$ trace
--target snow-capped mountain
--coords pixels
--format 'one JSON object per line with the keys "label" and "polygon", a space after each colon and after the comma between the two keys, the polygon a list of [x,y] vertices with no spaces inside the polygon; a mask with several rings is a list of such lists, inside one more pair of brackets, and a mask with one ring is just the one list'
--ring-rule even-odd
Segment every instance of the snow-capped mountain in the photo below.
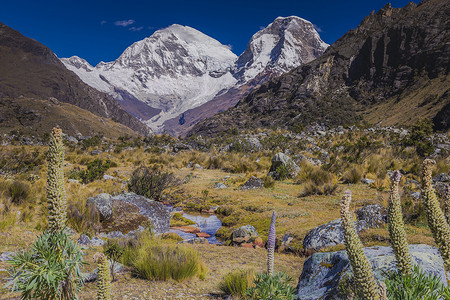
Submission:
{"label": "snow-capped mountain", "polygon": [[239,81],[239,83],[244,83],[265,72],[275,73],[277,75],[291,70],[296,67],[313,60],[321,55],[329,45],[322,41],[318,33],[311,22],[295,16],[288,17],[278,17],[270,24],[265,28],[253,35],[246,49],[240,56],[235,65],[234,75]]}
{"label": "snow-capped mountain", "polygon": [[220,91],[234,85],[236,80],[229,71],[233,66],[237,57],[230,49],[214,39],[188,26],[174,25],[157,31],[149,37],[135,43],[126,49],[116,61],[106,63],[101,62],[95,68],[91,66],[84,60],[78,57],[65,58],[61,59],[68,69],[73,71],[85,82],[97,89],[111,94],[119,100],[123,100],[122,96],[124,91],[150,106],[160,110],[159,114],[146,121],[152,129],[158,130],[158,126],[168,119],[176,116],[186,110],[200,105],[208,101]]}
{"label": "snow-capped mountain", "polygon": [[[322,41],[311,23],[298,17],[279,17],[266,28],[257,32],[250,41],[247,48],[239,58],[226,46],[214,39],[188,26],[174,25],[156,32],[149,37],[135,43],[126,49],[116,61],[106,63],[100,62],[95,68],[83,59],[75,56],[61,59],[67,68],[75,73],[86,83],[99,90],[110,94],[121,102],[122,106],[130,112],[143,119],[149,127],[158,133],[164,129],[164,122],[177,117],[186,111],[200,106],[213,99],[219,94],[223,95],[227,90],[241,86],[258,77],[266,80],[271,76],[286,72],[321,55],[328,45]],[[144,102],[148,109],[143,107]]]}

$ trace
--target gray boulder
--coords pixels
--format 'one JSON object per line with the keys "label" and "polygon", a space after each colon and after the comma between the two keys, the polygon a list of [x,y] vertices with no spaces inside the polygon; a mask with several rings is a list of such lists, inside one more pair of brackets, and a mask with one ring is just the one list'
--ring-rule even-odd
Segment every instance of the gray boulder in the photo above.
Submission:
{"label": "gray boulder", "polygon": [[228,187],[224,184],[220,182],[219,182],[215,184],[214,188],[217,189],[223,189]]}
{"label": "gray boulder", "polygon": [[87,205],[93,205],[96,207],[100,214],[103,219],[107,219],[111,217],[113,213],[113,197],[109,194],[105,193],[101,193],[101,194],[95,196],[88,199],[87,200]]}
{"label": "gray boulder", "polygon": [[[344,243],[344,236],[342,227],[341,223],[341,219],[337,219],[330,222],[326,224],[318,226],[312,229],[305,237],[303,241],[303,248],[306,250],[310,250],[317,251],[323,248],[331,246],[335,246]],[[358,233],[369,228],[369,226],[365,220],[355,222],[355,226]]]}
{"label": "gray boulder", "polygon": [[264,187],[264,183],[263,180],[258,178],[254,176],[251,176],[244,184],[241,188],[241,190],[249,190],[258,188],[262,188]]}
{"label": "gray boulder", "polygon": [[271,167],[269,171],[269,175],[273,177],[275,179],[280,179],[280,178],[282,174],[279,174],[279,168],[282,167],[286,169],[288,174],[286,174],[289,178],[293,178],[294,177],[299,173],[300,169],[298,165],[288,156],[283,153],[277,153],[272,159],[272,163]]}
{"label": "gray boulder", "polygon": [[248,242],[255,239],[257,236],[258,238],[258,233],[255,228],[251,225],[244,225],[246,226],[242,226],[236,230],[232,233],[230,238],[233,245],[237,245]]}
{"label": "gray boulder", "polygon": [[[323,253],[315,253],[305,261],[297,288],[297,299],[302,300],[331,299],[347,299],[346,296],[339,296],[338,287],[341,278],[352,276],[350,264],[346,251],[342,251]],[[422,269],[428,273],[440,276],[442,283],[447,286],[444,263],[439,253],[438,249],[427,245],[410,245],[409,250],[414,264],[418,264]],[[375,276],[379,280],[384,280],[386,272],[396,271],[396,260],[391,247],[376,246],[363,249],[370,262]]]}
{"label": "gray boulder", "polygon": [[382,206],[378,204],[374,204],[376,205],[368,205],[356,211],[357,219],[360,221],[365,221],[369,227],[370,228],[376,228],[383,227],[387,222],[387,210]]}
{"label": "gray boulder", "polygon": [[[124,207],[123,203],[128,203],[129,209],[133,208],[135,210],[141,215],[147,218],[151,223],[156,234],[161,234],[169,231],[170,217],[170,213],[166,207],[161,203],[133,193],[124,193],[114,196],[104,193],[87,199],[87,204],[89,205],[93,204],[97,208],[103,219],[113,218],[115,214],[121,214],[126,213],[117,208]],[[117,238],[123,237],[124,235],[121,236],[116,232]],[[114,235],[114,233],[110,233],[109,235]],[[116,208],[116,213],[114,209],[114,208]],[[138,230],[137,226],[135,229]],[[113,237],[107,236],[111,238]]]}
{"label": "gray boulder", "polygon": [[446,182],[450,181],[450,175],[449,175],[445,173],[441,173],[433,177],[433,181],[436,182]]}
{"label": "gray boulder", "polygon": [[115,201],[121,201],[129,203],[134,205],[138,207],[140,214],[148,218],[151,222],[153,230],[156,234],[161,234],[169,231],[170,219],[170,213],[162,203],[149,199],[143,196],[138,195],[134,193],[123,193],[116,196],[112,197]]}
{"label": "gray boulder", "polygon": [[91,246],[95,247],[97,246],[101,246],[106,242],[98,237],[94,237],[91,239],[86,235],[85,234],[81,234],[81,235],[77,241],[77,243],[83,246]]}

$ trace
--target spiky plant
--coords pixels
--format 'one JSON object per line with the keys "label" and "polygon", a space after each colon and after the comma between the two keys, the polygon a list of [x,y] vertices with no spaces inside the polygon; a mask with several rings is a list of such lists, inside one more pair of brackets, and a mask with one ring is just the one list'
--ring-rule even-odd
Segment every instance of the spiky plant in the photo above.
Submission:
{"label": "spiky plant", "polygon": [[435,192],[432,186],[432,168],[436,161],[427,158],[423,163],[423,189],[422,193],[426,209],[428,224],[433,234],[434,239],[439,249],[441,255],[444,261],[445,267],[447,271],[450,271],[450,228],[448,223],[444,216]]}
{"label": "spiky plant", "polygon": [[275,225],[276,215],[275,210],[272,215],[268,238],[267,251],[267,272],[269,275],[273,275],[274,271],[274,256],[275,244],[276,232]]}
{"label": "spiky plant", "polygon": [[391,178],[391,190],[389,198],[388,215],[388,227],[393,251],[397,261],[397,267],[402,274],[410,274],[412,266],[411,262],[411,258],[408,247],[406,236],[405,226],[403,221],[399,190],[399,184],[401,177],[400,171],[394,171],[394,172]]}
{"label": "spiky plant", "polygon": [[65,228],[67,218],[66,207],[66,196],[64,184],[63,162],[64,160],[64,148],[62,138],[62,130],[58,128],[53,128],[50,139],[50,143],[47,157],[48,161],[47,184],[47,197],[49,214],[48,216],[49,230],[52,232],[60,231]]}
{"label": "spiky plant", "polygon": [[362,243],[357,234],[354,224],[353,218],[349,210],[351,199],[351,191],[347,190],[344,194],[341,205],[341,219],[344,235],[347,254],[349,258],[353,272],[355,283],[357,288],[365,299],[373,300],[374,299],[380,299],[378,286],[373,274],[370,263],[364,252]]}
{"label": "spiky plant", "polygon": [[446,189],[444,198],[445,214],[447,222],[450,226],[450,184],[446,186]]}
{"label": "spiky plant", "polygon": [[94,256],[94,260],[98,265],[97,296],[97,300],[110,300],[111,298],[110,284],[111,280],[109,264],[106,256],[102,253],[96,253]]}

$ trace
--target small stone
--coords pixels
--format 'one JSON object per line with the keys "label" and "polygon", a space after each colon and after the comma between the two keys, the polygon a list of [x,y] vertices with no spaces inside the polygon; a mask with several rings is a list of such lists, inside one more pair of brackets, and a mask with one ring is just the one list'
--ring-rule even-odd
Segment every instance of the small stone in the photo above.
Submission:
{"label": "small stone", "polygon": [[248,179],[241,188],[241,190],[249,190],[258,188],[262,188],[264,187],[264,183],[262,179],[256,178],[255,176],[251,176],[249,180]]}
{"label": "small stone", "polygon": [[217,189],[223,189],[228,187],[224,184],[220,182],[219,182],[215,184],[214,188]]}
{"label": "small stone", "polygon": [[202,237],[196,237],[194,238],[178,242],[177,244],[189,243],[190,244],[209,244],[208,240],[206,238]]}
{"label": "small stone", "polygon": [[107,181],[108,180],[113,180],[116,178],[110,175],[105,174],[104,176],[103,174],[103,180]]}
{"label": "small stone", "polygon": [[5,262],[12,259],[12,257],[17,253],[13,252],[2,252],[4,253],[0,254],[0,261]]}
{"label": "small stone", "polygon": [[211,237],[210,235],[204,232],[198,232],[200,233],[196,233],[197,238],[198,237],[202,237],[207,238]]}
{"label": "small stone", "polygon": [[366,178],[362,178],[364,179],[361,179],[361,182],[365,184],[370,185],[374,183],[375,181],[376,180]]}

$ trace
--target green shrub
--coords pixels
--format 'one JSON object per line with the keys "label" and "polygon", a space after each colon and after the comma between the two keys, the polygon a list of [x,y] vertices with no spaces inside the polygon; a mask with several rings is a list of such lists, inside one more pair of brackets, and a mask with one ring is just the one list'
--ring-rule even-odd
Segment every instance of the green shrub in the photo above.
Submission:
{"label": "green shrub", "polygon": [[263,299],[292,300],[296,298],[295,289],[289,284],[293,281],[291,277],[284,273],[279,273],[272,275],[266,273],[256,274],[256,278],[254,281],[255,286],[248,289],[245,294],[249,299]]}
{"label": "green shrub", "polygon": [[450,299],[450,287],[445,288],[442,283],[440,277],[434,274],[432,275],[428,274],[423,271],[416,265],[413,269],[411,274],[402,274],[395,272],[389,273],[385,282],[387,289],[387,294],[389,299],[394,300],[422,299],[427,300]]}
{"label": "green shrub", "polygon": [[19,204],[23,203],[29,196],[30,192],[30,185],[25,182],[16,180],[12,182],[12,184],[8,187],[8,191],[7,193],[8,195],[11,199],[12,203]]}
{"label": "green shrub", "polygon": [[124,248],[123,248],[118,244],[116,240],[112,240],[110,239],[103,247],[104,251],[103,251],[107,258],[111,261],[110,272],[112,276],[112,281],[115,281],[115,265],[124,253]]}
{"label": "green shrub", "polygon": [[226,295],[230,295],[236,298],[237,297],[242,298],[245,294],[246,290],[250,288],[253,283],[254,277],[255,279],[255,274],[253,270],[245,269],[246,270],[239,269],[231,272],[225,275],[219,283],[218,287],[221,292]]}
{"label": "green shrub", "polygon": [[267,188],[273,188],[275,185],[275,180],[272,176],[266,175],[268,176],[265,176],[263,180],[264,182],[264,187]]}
{"label": "green shrub", "polygon": [[77,299],[77,293],[83,284],[83,279],[81,270],[81,266],[84,264],[81,250],[78,246],[69,236],[65,231],[59,232],[47,232],[41,235],[34,243],[29,250],[15,255],[10,262],[12,268],[10,271],[12,291],[22,293],[22,299],[29,299],[33,298],[42,299]]}
{"label": "green shrub", "polygon": [[133,171],[128,188],[130,191],[148,198],[156,200],[161,200],[163,195],[166,190],[173,188],[181,184],[180,180],[176,178],[173,174],[174,173],[164,172],[157,166],[153,166],[152,168],[144,166],[141,166]]}
{"label": "green shrub", "polygon": [[117,166],[117,164],[116,164],[110,160],[106,160],[104,163],[101,159],[95,159],[95,160],[87,164],[87,169],[85,170],[80,171],[78,176],[79,176],[83,183],[86,184],[95,180],[101,180],[104,174],[109,168]]}
{"label": "green shrub", "polygon": [[146,233],[139,235],[138,241],[133,244],[126,247],[122,260],[124,264],[133,268],[133,273],[139,277],[150,280],[159,280],[166,281],[172,279],[177,281],[181,281],[197,275],[204,279],[206,268],[195,250],[182,245],[174,244],[164,244],[161,240]]}

